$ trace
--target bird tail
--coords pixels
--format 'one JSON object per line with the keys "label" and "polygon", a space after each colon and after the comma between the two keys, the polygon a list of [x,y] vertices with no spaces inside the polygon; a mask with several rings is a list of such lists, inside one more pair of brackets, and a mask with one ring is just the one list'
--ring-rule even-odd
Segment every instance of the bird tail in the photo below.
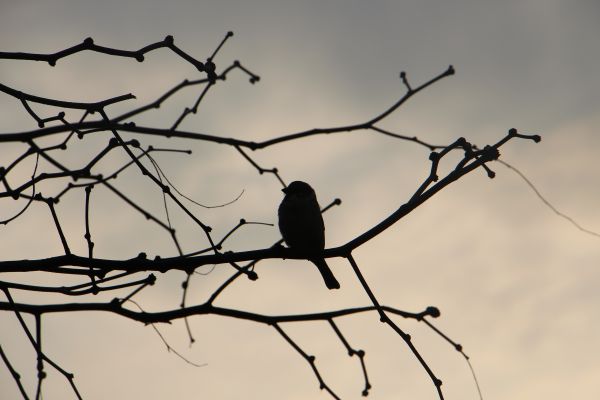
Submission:
{"label": "bird tail", "polygon": [[328,289],[339,289],[340,285],[327,264],[324,259],[310,259],[317,267],[322,276],[325,283]]}

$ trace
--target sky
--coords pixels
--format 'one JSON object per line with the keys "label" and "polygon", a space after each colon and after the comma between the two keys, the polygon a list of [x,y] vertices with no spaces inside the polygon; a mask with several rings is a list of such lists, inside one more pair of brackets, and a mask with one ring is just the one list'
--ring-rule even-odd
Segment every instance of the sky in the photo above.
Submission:
{"label": "sky", "polygon": [[[543,137],[541,142],[514,140],[501,147],[501,159],[522,172],[552,206],[587,230],[600,232],[598,176],[600,84],[596,74],[600,59],[600,3],[590,0],[465,1],[167,1],[0,1],[0,51],[55,52],[91,37],[99,45],[134,50],[172,35],[180,48],[204,61],[230,29],[234,34],[215,58],[218,70],[237,60],[262,79],[252,86],[243,72],[233,71],[180,126],[182,130],[257,141],[309,129],[361,123],[380,113],[405,94],[399,73],[404,70],[413,88],[453,66],[457,72],[421,92],[379,124],[382,128],[436,144],[448,144],[461,136],[480,147],[497,142],[511,128]],[[599,237],[582,231],[548,207],[516,172],[493,161],[494,180],[478,169],[446,188],[353,254],[380,303],[411,312],[434,305],[442,312],[434,324],[463,347],[474,368],[484,399],[600,399],[600,344]],[[71,313],[45,317],[42,343],[47,354],[71,373],[84,398],[187,399],[327,399],[310,367],[272,327],[213,315],[189,319],[195,342],[191,347],[183,321],[157,326],[171,347],[200,367],[194,367],[168,351],[153,328],[107,313]],[[323,206],[340,197],[343,203],[325,213],[327,247],[342,245],[374,225],[407,201],[429,172],[428,148],[371,132],[355,132],[310,137],[250,153],[265,168],[277,167],[284,181],[305,180],[314,187]],[[203,77],[195,69],[164,49],[147,54],[144,63],[84,52],[59,61],[55,67],[33,62],[0,60],[0,83],[28,93],[74,101],[95,101],[132,92],[137,99],[108,109],[111,116],[149,102],[183,80]],[[192,154],[160,153],[155,158],[170,180],[186,195],[204,204],[222,204],[243,193],[231,206],[209,210],[189,207],[221,237],[241,219],[274,224],[282,187],[272,174],[260,174],[231,147],[182,139],[149,139],[137,134],[123,134],[155,146],[193,150]],[[219,305],[267,314],[305,313],[371,304],[346,261],[328,259],[342,289],[329,292],[307,261],[271,260],[258,264],[258,281],[239,280],[221,297]],[[365,351],[373,399],[435,399],[436,391],[425,372],[398,336],[373,313],[336,319],[348,342]],[[93,190],[92,230],[97,257],[128,259],[143,251],[151,257],[177,254],[170,237],[101,187]],[[282,328],[308,353],[317,356],[317,366],[328,385],[343,399],[359,399],[364,385],[358,360],[351,358],[326,322],[283,324]],[[440,380],[446,399],[479,399],[477,389],[464,358],[424,324],[396,318]],[[3,260],[49,257],[63,252],[47,209],[35,204],[16,222],[0,228]],[[33,398],[36,356],[12,313],[0,313],[0,342]],[[157,284],[134,297],[146,311],[176,309],[181,299],[183,272],[159,274]],[[83,221],[83,191],[74,191],[56,206],[73,252],[87,255]],[[164,220],[163,197],[132,169],[120,176],[119,187]],[[135,120],[137,124],[167,128],[199,94],[193,88]],[[35,123],[16,99],[0,93],[0,134],[36,129]],[[275,226],[249,225],[230,238],[228,250],[267,248],[280,237]],[[231,271],[230,266],[204,267],[192,278],[187,304],[199,304]],[[206,245],[197,228],[171,207],[171,217],[186,252]],[[76,142],[60,159],[76,166],[106,144],[107,136]],[[44,399],[75,398],[66,380],[47,366]],[[106,301],[127,291],[90,299],[34,296],[13,289],[13,297],[22,302]],[[1,280],[61,285],[66,283],[52,276],[2,274]],[[4,365],[0,368],[0,399],[20,398],[13,380]],[[23,146],[1,144],[0,165],[7,165]],[[127,160],[123,154],[114,154],[97,168],[110,172]],[[0,218],[10,216],[23,205],[3,199]],[[32,160],[15,173],[25,180],[33,167]],[[460,158],[457,153],[442,166],[447,170]],[[57,185],[39,188],[53,194]]]}

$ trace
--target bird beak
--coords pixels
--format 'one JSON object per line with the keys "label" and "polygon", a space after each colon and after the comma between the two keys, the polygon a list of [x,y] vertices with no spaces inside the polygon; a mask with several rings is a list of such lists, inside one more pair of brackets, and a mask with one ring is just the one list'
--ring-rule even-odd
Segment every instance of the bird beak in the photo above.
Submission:
{"label": "bird beak", "polygon": [[288,188],[286,187],[282,189],[282,192],[286,194],[288,193]]}

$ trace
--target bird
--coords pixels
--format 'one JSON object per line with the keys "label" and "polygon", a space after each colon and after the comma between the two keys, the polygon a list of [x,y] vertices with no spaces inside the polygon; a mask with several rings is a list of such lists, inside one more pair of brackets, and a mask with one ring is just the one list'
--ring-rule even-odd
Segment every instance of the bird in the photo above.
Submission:
{"label": "bird", "polygon": [[321,254],[325,247],[325,230],[320,208],[316,197],[316,193],[310,185],[301,181],[294,181],[282,190],[285,195],[278,209],[278,224],[282,237],[289,248],[310,254],[308,259],[318,268],[328,289],[339,289],[340,285],[327,264]]}

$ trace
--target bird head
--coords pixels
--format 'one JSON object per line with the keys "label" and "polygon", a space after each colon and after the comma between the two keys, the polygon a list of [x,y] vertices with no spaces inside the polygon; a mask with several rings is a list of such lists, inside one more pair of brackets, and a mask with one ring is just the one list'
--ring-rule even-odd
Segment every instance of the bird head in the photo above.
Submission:
{"label": "bird head", "polygon": [[314,191],[310,185],[304,182],[300,181],[294,181],[286,187],[281,190],[287,195],[290,195],[302,197],[307,196],[314,194]]}

